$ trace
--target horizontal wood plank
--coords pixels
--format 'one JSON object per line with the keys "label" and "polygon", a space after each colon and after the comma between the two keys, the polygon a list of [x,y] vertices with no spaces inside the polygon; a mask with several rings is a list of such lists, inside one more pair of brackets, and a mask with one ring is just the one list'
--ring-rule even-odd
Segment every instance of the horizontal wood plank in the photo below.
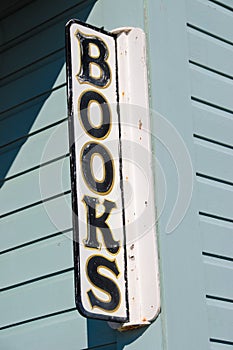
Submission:
{"label": "horizontal wood plank", "polygon": [[[68,236],[72,226],[71,194],[67,194],[57,198],[16,213],[5,217],[0,220],[0,228],[1,232],[0,239],[0,243],[1,251],[8,250],[26,243],[45,238],[51,235],[57,234],[59,232],[67,231]],[[37,222],[41,223],[38,226]]]}
{"label": "horizontal wood plank", "polygon": [[195,149],[196,159],[195,170],[199,173],[213,177],[233,184],[233,166],[232,168],[233,160],[233,149],[231,149],[211,143],[212,142],[205,141],[198,139],[194,139],[195,143]]}
{"label": "horizontal wood plank", "polygon": [[57,312],[75,307],[73,271],[29,284],[7,291],[1,293],[0,327],[5,327],[10,325]]}
{"label": "horizontal wood plank", "polygon": [[233,7],[232,0],[211,0],[209,1],[213,1],[213,2],[218,4],[220,7],[221,5],[226,7],[227,9],[231,11],[232,9],[233,11]]}
{"label": "horizontal wood plank", "polygon": [[[191,28],[188,28],[189,54],[189,58],[193,61],[215,70],[233,77],[233,67],[232,63],[233,59],[233,46],[227,44]],[[233,31],[233,25],[232,28]]]}
{"label": "horizontal wood plank", "polygon": [[233,257],[233,223],[230,223],[203,216],[200,216],[200,226],[202,234],[203,240],[203,250],[206,252],[225,257]]}
{"label": "horizontal wood plank", "polygon": [[[0,275],[0,289],[4,289],[34,279],[73,267],[73,247],[72,232],[70,232],[57,237],[56,237],[21,248],[2,255],[0,255],[0,264],[1,268]],[[33,269],[31,268],[33,263]]]}
{"label": "horizontal wood plank", "polygon": [[210,345],[210,349],[213,350],[231,350],[231,346],[227,345],[223,343],[221,345],[221,341],[220,339],[219,343],[211,342]]}
{"label": "horizontal wood plank", "polygon": [[33,100],[6,113],[3,113],[0,117],[0,146],[7,144],[20,137],[26,136],[28,133],[32,133],[37,131],[59,121],[67,117],[66,94],[66,85],[54,91],[46,93],[46,94]]}
{"label": "horizontal wood plank", "polygon": [[[1,54],[2,58],[2,67],[0,75],[1,82],[0,85],[6,84],[14,80],[19,79],[33,70],[38,69],[49,62],[54,61],[58,55],[63,58],[63,61],[65,61],[64,38],[60,39],[56,44],[51,44],[48,48],[45,44],[43,45],[45,35],[51,35],[51,39],[57,36],[56,33],[56,27],[52,26],[49,32],[45,31],[44,36],[38,34],[38,38],[34,37],[31,39],[32,43],[28,40],[20,45],[14,47],[4,53]],[[36,48],[27,55],[24,54],[25,51],[29,46],[34,47]],[[38,45],[38,46],[33,44],[35,39]],[[53,39],[52,43],[55,41]],[[17,60],[14,58],[17,57]]]}
{"label": "horizontal wood plank", "polygon": [[210,139],[233,147],[233,139],[232,141],[233,128],[232,115],[223,111],[217,109],[194,101],[192,101],[192,113],[194,125],[194,134],[196,134]]}
{"label": "horizontal wood plank", "polygon": [[194,97],[201,99],[227,109],[233,111],[233,98],[232,100],[233,92],[233,81],[229,79],[208,71],[204,69],[191,65],[191,92]]}
{"label": "horizontal wood plank", "polygon": [[[211,338],[224,340],[229,342],[233,342],[233,331],[232,333],[233,325],[233,304],[220,301],[212,300],[208,300],[207,298],[207,309],[209,321],[210,335]],[[228,348],[230,348],[229,345]]]}
{"label": "horizontal wood plank", "polygon": [[233,208],[232,204],[233,196],[233,190],[232,186],[225,185],[220,183],[201,178],[198,178],[198,185],[199,211],[202,212],[212,214],[219,216],[224,218],[233,219]]}
{"label": "horizontal wood plank", "polygon": [[6,175],[4,172],[4,165],[0,172],[0,178],[3,179],[4,177],[9,178],[34,167],[44,164],[53,160],[59,157],[63,157],[69,152],[68,139],[68,123],[69,122],[65,121],[61,124],[60,124],[29,137],[21,140],[1,149],[0,150],[0,160],[1,164],[6,165],[10,163],[11,165]]}
{"label": "horizontal wood plank", "polygon": [[31,349],[35,350],[48,349],[64,350],[66,347],[70,350],[84,349],[88,346],[86,320],[79,315],[77,311],[70,312],[40,320],[25,324],[20,326],[7,329],[1,331],[1,344],[4,349],[11,349],[20,350]]}
{"label": "horizontal wood plank", "polygon": [[206,0],[188,0],[187,2],[188,18],[188,22],[208,32],[226,40],[233,43],[233,15],[231,12],[219,7],[219,6]]}
{"label": "horizontal wood plank", "polygon": [[[62,4],[62,1],[57,1],[57,5],[55,9],[51,2],[46,4],[46,12],[41,5],[39,1],[32,1],[31,3],[19,10],[14,12],[5,18],[1,20],[3,31],[4,29],[5,34],[1,43],[1,47],[5,46],[7,42],[11,41],[21,36],[29,31],[34,27],[41,26],[42,22],[47,22],[52,17],[59,15],[64,9],[64,4]],[[69,3],[74,1],[67,0],[67,7],[69,7]],[[32,13],[36,13],[38,16],[31,16]],[[22,21],[22,17],[27,19],[27,21]]]}
{"label": "horizontal wood plank", "polygon": [[[43,26],[39,26],[32,37],[33,30],[30,30],[24,39],[20,38],[19,42],[14,43],[7,49],[1,53],[1,63],[0,78],[2,78],[1,84],[5,83],[10,79],[16,79],[20,75],[25,74],[32,69],[32,65],[35,67],[44,65],[46,61],[52,61],[56,55],[60,54],[65,62],[65,26],[68,20],[77,16],[82,20],[85,21],[86,15],[91,8],[91,5],[83,6],[77,5],[66,11],[58,17],[53,20],[51,20]],[[29,47],[33,47],[33,50],[28,50]],[[28,55],[24,55],[26,51]]]}
{"label": "horizontal wood plank", "polygon": [[18,210],[26,206],[31,205],[36,202],[46,199],[70,190],[69,158],[65,158],[63,159],[42,167],[33,171],[7,181],[2,185],[1,192],[1,197],[0,201],[1,205],[1,215],[7,215],[13,211]]}
{"label": "horizontal wood plank", "polygon": [[[32,1],[30,4],[18,11],[13,13],[9,16],[2,20],[2,30],[5,31],[1,45],[3,50],[8,43],[14,40],[14,46],[17,41],[25,40],[29,36],[35,35],[35,33],[47,28],[49,25],[55,21],[60,21],[67,11],[70,11],[70,8],[83,6],[87,7],[91,0],[68,0],[64,3],[65,2],[61,0],[57,0],[55,7],[53,3],[49,2],[41,6],[41,1]],[[22,18],[28,19],[22,22]],[[32,13],[36,14],[36,16],[32,16]]]}
{"label": "horizontal wood plank", "polygon": [[[48,92],[66,82],[66,76],[64,62],[64,55],[59,52],[54,58],[53,62],[48,61],[42,66],[27,72],[28,74],[23,75],[16,80],[12,80],[0,87],[0,91],[2,98],[1,108],[0,113],[5,111],[24,102],[36,97],[41,94]],[[22,85],[24,87],[22,90]]]}
{"label": "horizontal wood plank", "polygon": [[[60,15],[48,20],[42,25],[31,28],[23,35],[18,37],[18,39],[14,40],[7,45],[3,46],[1,54],[1,63],[0,78],[3,78],[2,83],[5,83],[6,77],[13,74],[10,78],[16,79],[19,74],[25,74],[28,70],[32,69],[31,65],[40,65],[44,64],[45,57],[48,60],[53,60],[53,57],[59,49],[61,55],[65,62],[65,24],[72,18],[78,18],[84,22],[93,5],[94,1],[87,1],[81,0],[76,5],[63,11]],[[33,50],[29,50],[27,49],[33,46]],[[10,26],[14,28],[16,26]]]}
{"label": "horizontal wood plank", "polygon": [[205,276],[206,290],[206,294],[212,296],[233,300],[233,262],[220,259],[214,257],[204,256],[203,258],[204,262]]}

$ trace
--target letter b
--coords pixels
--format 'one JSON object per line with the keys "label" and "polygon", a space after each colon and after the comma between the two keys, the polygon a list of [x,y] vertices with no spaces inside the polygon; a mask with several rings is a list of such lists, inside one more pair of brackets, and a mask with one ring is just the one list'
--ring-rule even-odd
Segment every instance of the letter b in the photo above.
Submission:
{"label": "letter b", "polygon": [[[79,32],[76,35],[80,43],[81,61],[81,67],[78,76],[79,81],[85,83],[89,83],[102,88],[106,87],[110,80],[110,69],[108,64],[107,59],[109,55],[108,49],[105,43],[99,38],[95,36],[85,36]],[[91,69],[91,65],[95,65],[99,68],[100,72],[100,76],[96,77],[92,76]],[[99,56],[91,56],[90,54],[91,48],[91,44],[97,47],[99,51]]]}

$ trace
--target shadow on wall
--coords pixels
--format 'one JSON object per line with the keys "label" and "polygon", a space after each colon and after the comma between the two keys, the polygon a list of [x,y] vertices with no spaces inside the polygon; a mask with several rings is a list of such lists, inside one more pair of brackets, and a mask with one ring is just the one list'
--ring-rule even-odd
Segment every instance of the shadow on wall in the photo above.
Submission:
{"label": "shadow on wall", "polygon": [[[0,104],[0,187],[8,180],[12,178],[10,170],[16,158],[21,151],[24,144],[36,133],[42,132],[47,128],[51,127],[51,123],[56,122],[66,117],[66,93],[63,94],[63,99],[53,99],[53,103],[49,103],[54,91],[64,86],[64,93],[66,88],[65,65],[65,23],[72,18],[77,18],[85,22],[96,1],[96,0],[85,1],[77,1],[76,5],[63,11],[49,21],[41,18],[41,24],[34,27],[24,26],[21,28],[27,28],[27,32],[19,28],[28,19],[23,17],[24,12],[23,9],[17,13],[22,13],[22,18],[13,21],[10,15],[4,18],[4,22],[0,23],[0,51],[1,55],[0,64]],[[25,171],[31,171],[26,167],[26,162],[27,153],[20,158],[20,164],[25,163]],[[45,13],[48,6],[52,7],[50,1],[42,4]],[[7,32],[10,26],[10,34],[15,33],[16,39],[9,37]],[[14,171],[14,177],[21,174]],[[51,105],[53,104],[52,108],[47,108],[47,104]],[[62,106],[59,111],[58,105]],[[33,1],[29,7],[33,6]]]}
{"label": "shadow on wall", "polygon": [[98,320],[87,319],[88,343],[88,349],[114,350],[119,350],[124,349],[125,346],[132,343],[140,337],[141,337],[144,332],[149,328],[147,327],[143,327],[139,329],[135,330],[131,330],[126,332],[121,332],[114,330],[109,326],[107,322]]}
{"label": "shadow on wall", "polygon": [[[0,22],[0,41],[0,51],[1,55],[0,66],[0,91],[1,95],[0,118],[0,187],[13,178],[16,178],[40,166],[39,162],[31,168],[28,165],[28,158],[33,158],[37,143],[35,142],[33,150],[29,147],[24,151],[24,146],[32,139],[66,118],[67,113],[66,100],[65,55],[65,24],[71,17],[86,21],[90,12],[97,0],[77,1],[76,5],[55,18],[25,32],[21,33],[20,26],[28,19],[23,17],[14,22],[8,16],[11,33],[15,33],[17,39],[8,41]],[[142,335],[145,329],[122,334],[110,328],[107,322],[87,319],[88,347],[106,350],[123,349],[125,345],[130,343]],[[43,10],[46,14],[46,8],[50,2],[43,3]],[[61,99],[58,92],[64,90]],[[43,149],[47,141],[46,137],[44,143]],[[3,20],[7,23],[7,16]],[[31,6],[32,1],[26,6]],[[4,30],[7,31],[7,26]]]}

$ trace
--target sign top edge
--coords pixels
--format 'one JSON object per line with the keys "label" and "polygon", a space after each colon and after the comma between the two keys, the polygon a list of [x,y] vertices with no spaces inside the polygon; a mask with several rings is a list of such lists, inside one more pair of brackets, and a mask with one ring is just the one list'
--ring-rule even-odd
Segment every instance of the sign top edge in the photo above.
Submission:
{"label": "sign top edge", "polygon": [[116,33],[111,32],[104,29],[104,27],[95,27],[95,26],[85,22],[83,22],[77,19],[70,19],[66,24],[66,30],[69,31],[72,25],[77,24],[75,25],[80,25],[87,28],[94,30],[98,32],[112,37],[115,38],[117,37]]}

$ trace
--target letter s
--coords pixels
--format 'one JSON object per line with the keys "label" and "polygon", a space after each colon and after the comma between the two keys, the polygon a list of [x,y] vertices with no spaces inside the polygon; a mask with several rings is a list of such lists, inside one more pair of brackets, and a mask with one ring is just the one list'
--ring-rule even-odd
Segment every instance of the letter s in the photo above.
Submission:
{"label": "letter s", "polygon": [[87,292],[92,308],[97,307],[101,309],[109,311],[113,311],[119,306],[120,302],[120,292],[116,284],[109,278],[102,275],[98,270],[101,267],[110,270],[117,278],[119,274],[119,271],[117,266],[115,260],[111,261],[101,256],[95,255],[90,258],[87,264],[87,274],[92,284],[96,287],[100,289],[105,293],[109,295],[109,301],[104,301],[98,298],[91,289]]}

